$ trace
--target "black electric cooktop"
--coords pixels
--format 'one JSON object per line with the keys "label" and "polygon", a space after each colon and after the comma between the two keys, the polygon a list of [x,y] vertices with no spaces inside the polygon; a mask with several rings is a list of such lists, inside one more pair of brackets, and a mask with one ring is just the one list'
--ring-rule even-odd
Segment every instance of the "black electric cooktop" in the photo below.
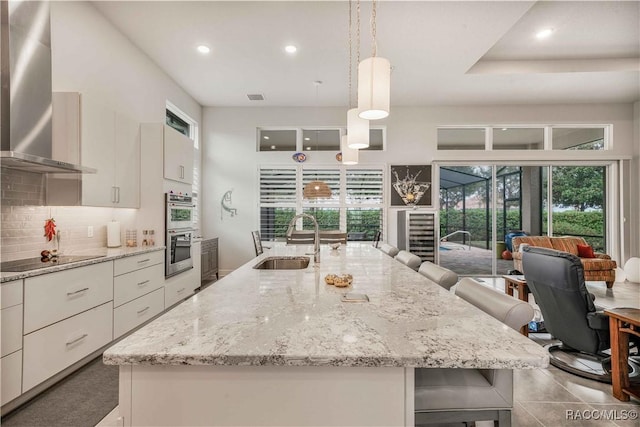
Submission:
{"label": "black electric cooktop", "polygon": [[79,261],[104,257],[104,255],[70,255],[68,256],[62,255],[43,262],[40,258],[33,258],[4,262],[0,263],[0,271],[5,272],[21,272],[59,265],[67,264]]}

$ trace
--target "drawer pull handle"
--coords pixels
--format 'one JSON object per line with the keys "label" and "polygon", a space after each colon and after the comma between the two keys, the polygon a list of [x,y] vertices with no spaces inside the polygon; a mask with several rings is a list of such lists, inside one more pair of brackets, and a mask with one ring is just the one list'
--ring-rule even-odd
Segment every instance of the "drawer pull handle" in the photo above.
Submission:
{"label": "drawer pull handle", "polygon": [[138,261],[138,263],[144,263],[150,261],[150,259],[146,259]]}
{"label": "drawer pull handle", "polygon": [[72,292],[67,292],[67,296],[70,296],[75,295],[80,293],[85,292],[89,290],[89,288],[88,287]]}
{"label": "drawer pull handle", "polygon": [[71,346],[76,343],[86,338],[89,335],[86,333],[81,336],[66,343],[66,346]]}
{"label": "drawer pull handle", "polygon": [[139,311],[137,311],[138,316],[139,315],[143,313],[148,310],[149,310],[150,307],[148,306],[143,309]]}
{"label": "drawer pull handle", "polygon": [[137,283],[138,286],[142,286],[150,282],[150,280],[147,280]]}
{"label": "drawer pull handle", "polygon": [[182,288],[177,291],[178,294],[184,292],[186,288]]}

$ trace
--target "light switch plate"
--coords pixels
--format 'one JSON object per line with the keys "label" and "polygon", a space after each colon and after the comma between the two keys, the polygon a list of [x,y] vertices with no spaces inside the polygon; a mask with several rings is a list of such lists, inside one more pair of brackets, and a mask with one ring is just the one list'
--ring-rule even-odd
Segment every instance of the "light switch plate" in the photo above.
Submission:
{"label": "light switch plate", "polygon": [[94,231],[93,226],[88,226],[87,233],[87,237],[91,238],[92,237],[94,236]]}

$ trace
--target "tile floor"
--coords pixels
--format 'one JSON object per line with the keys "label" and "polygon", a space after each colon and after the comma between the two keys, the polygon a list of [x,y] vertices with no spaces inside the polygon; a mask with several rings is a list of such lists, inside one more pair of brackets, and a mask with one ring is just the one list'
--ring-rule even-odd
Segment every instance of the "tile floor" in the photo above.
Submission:
{"label": "tile floor", "polygon": [[[513,427],[558,427],[562,426],[579,427],[583,426],[606,427],[639,427],[640,401],[633,399],[629,402],[622,402],[611,396],[611,385],[578,377],[551,366],[546,369],[520,370],[514,372],[514,396],[515,400],[512,421]],[[619,307],[640,307],[640,284],[628,283],[616,283],[613,288],[607,289],[604,282],[588,282],[587,287],[596,297],[596,305],[606,308]],[[98,427],[119,426],[117,408],[102,420]],[[500,291],[504,291],[504,283],[502,278],[481,278],[483,284]],[[549,334],[530,334],[530,337],[543,345],[551,341]],[[490,427],[494,425],[491,421],[476,422],[475,427]],[[449,424],[450,427],[464,424]]]}

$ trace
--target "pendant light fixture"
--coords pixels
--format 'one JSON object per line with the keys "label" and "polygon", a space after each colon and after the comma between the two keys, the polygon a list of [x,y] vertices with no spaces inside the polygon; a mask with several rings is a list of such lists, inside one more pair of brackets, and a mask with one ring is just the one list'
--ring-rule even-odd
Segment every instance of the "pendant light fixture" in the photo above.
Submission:
{"label": "pendant light fixture", "polygon": [[371,30],[372,40],[372,56],[359,63],[358,70],[358,108],[360,111],[359,116],[364,119],[371,120],[383,119],[389,115],[390,99],[390,83],[391,69],[390,62],[386,59],[377,56],[376,28],[376,15],[377,11],[376,0],[372,0]]}
{"label": "pendant light fixture", "polygon": [[[352,8],[352,1],[349,0],[349,23],[348,27],[349,33],[349,51],[348,90],[348,101],[349,109],[347,113],[347,140],[346,144],[340,144],[343,151],[343,164],[358,164],[359,153],[353,150],[365,149],[369,147],[369,121],[360,117],[358,108],[351,108],[353,104],[352,99]],[[359,62],[360,40],[360,0],[357,0],[356,25],[356,45],[357,63]],[[346,150],[351,150],[348,154],[344,151],[346,146]]]}
{"label": "pendant light fixture", "polygon": [[332,194],[330,187],[323,181],[315,180],[307,183],[303,189],[303,198],[307,199],[330,198]]}

